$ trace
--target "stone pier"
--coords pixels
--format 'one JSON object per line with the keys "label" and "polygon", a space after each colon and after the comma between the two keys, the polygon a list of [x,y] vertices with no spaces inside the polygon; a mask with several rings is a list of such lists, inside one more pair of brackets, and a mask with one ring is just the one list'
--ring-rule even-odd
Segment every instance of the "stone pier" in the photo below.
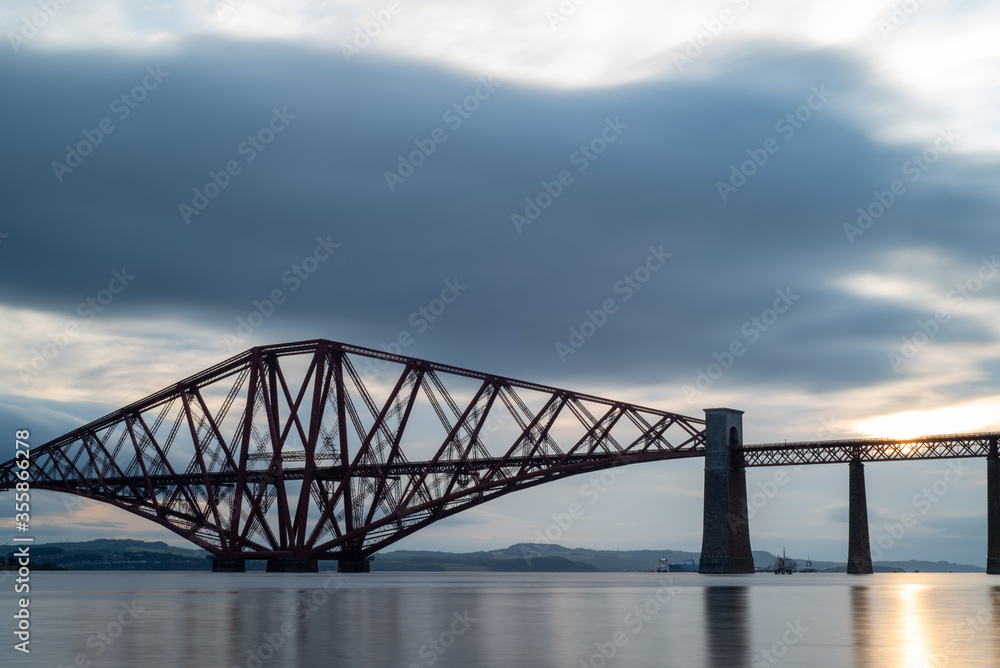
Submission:
{"label": "stone pier", "polygon": [[742,419],[743,411],[726,408],[705,409],[706,423],[703,534],[703,543],[699,565],[699,574],[742,574],[755,572],[750,543],[745,471],[739,452],[743,442]]}
{"label": "stone pier", "polygon": [[337,571],[341,573],[371,573],[370,561],[366,558],[362,557],[360,558],[343,558],[338,561]]}
{"label": "stone pier", "polygon": [[279,559],[267,559],[266,572],[291,573],[314,573],[318,572],[318,561],[314,559],[277,558]]}
{"label": "stone pier", "polygon": [[864,472],[864,465],[859,459],[849,463],[849,539],[847,573],[863,575],[873,573],[870,544]]}
{"label": "stone pier", "polygon": [[245,560],[241,559],[230,559],[212,558],[212,572],[227,573],[243,573],[246,571]]}

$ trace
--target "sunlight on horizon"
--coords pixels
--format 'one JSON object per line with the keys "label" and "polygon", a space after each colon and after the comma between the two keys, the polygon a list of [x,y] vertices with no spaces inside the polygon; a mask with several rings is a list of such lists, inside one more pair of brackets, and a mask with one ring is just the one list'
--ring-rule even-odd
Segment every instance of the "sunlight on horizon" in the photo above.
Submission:
{"label": "sunlight on horizon", "polygon": [[901,439],[932,435],[983,431],[997,422],[998,412],[997,407],[981,403],[949,407],[938,409],[902,412],[869,419],[855,424],[855,430],[867,436],[897,438]]}

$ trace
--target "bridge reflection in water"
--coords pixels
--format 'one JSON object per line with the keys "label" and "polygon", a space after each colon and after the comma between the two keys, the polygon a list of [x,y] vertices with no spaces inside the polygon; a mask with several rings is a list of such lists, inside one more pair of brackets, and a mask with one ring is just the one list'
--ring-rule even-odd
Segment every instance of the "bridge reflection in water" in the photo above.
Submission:
{"label": "bridge reflection in water", "polygon": [[[312,668],[316,666],[384,666],[590,668],[689,666],[720,668],[807,666],[811,668],[982,668],[996,666],[1000,650],[1000,589],[975,574],[880,574],[863,580],[845,574],[726,576],[676,575],[668,585],[676,590],[658,597],[664,578],[650,573],[503,574],[497,573],[382,573],[375,577],[352,574],[288,574],[279,578],[262,574],[71,572],[35,576],[52,582],[32,592],[33,630],[47,642],[38,646],[33,666],[69,665],[81,655],[104,668],[172,668],[179,666]],[[114,627],[124,606],[135,608],[138,616],[125,627]],[[86,643],[98,631],[114,628],[113,643]],[[8,633],[14,619],[0,620],[0,632]]]}
{"label": "bridge reflection in water", "polygon": [[721,668],[734,665],[734,661],[739,661],[752,654],[750,647],[748,588],[744,586],[721,586],[706,586],[703,591],[704,621],[707,634],[706,638],[708,665],[714,668]]}

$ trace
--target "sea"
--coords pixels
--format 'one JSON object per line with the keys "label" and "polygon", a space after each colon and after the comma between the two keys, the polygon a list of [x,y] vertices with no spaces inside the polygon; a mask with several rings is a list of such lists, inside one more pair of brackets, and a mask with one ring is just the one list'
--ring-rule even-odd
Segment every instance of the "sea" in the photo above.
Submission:
{"label": "sea", "polygon": [[318,574],[149,572],[33,572],[30,577],[28,654],[16,650],[19,603],[10,574],[2,584],[0,666],[104,668],[352,668],[489,667],[636,668],[671,666],[925,667],[1000,666],[1000,577],[977,574],[888,573],[865,576],[822,574],[712,576],[689,573],[424,573]]}

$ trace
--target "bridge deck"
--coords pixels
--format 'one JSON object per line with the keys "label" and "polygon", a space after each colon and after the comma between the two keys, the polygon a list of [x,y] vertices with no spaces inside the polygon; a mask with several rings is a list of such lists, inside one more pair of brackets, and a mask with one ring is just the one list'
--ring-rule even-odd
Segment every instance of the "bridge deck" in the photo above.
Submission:
{"label": "bridge deck", "polygon": [[999,432],[936,435],[905,439],[878,438],[747,445],[741,451],[743,465],[747,467],[812,464],[849,463],[854,461],[871,462],[996,456]]}

